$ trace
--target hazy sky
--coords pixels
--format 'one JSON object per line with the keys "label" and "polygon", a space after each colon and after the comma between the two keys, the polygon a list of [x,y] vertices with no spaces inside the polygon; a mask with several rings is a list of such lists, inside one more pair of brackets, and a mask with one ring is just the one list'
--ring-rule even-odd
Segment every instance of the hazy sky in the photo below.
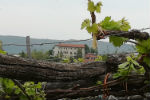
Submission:
{"label": "hazy sky", "polygon": [[[90,18],[90,14],[87,10],[87,1],[89,0],[0,0],[0,35],[9,35],[26,36],[28,35],[35,38],[57,39],[61,40],[64,39],[86,39],[92,37],[84,30],[80,30],[81,24],[84,19],[89,18]],[[134,28],[139,29],[143,28],[150,27],[150,0],[101,0],[103,4],[102,11],[102,13],[98,16],[97,17],[97,21],[103,20],[102,19],[106,16],[110,16],[115,20],[119,20],[123,17],[125,17],[130,23],[133,29]],[[100,0],[92,0],[96,2]]]}

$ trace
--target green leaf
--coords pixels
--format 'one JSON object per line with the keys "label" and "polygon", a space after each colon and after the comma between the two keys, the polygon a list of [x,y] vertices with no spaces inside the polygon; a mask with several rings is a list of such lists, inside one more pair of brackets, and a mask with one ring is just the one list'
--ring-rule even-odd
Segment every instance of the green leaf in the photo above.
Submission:
{"label": "green leaf", "polygon": [[132,72],[132,70],[136,72],[137,71],[132,63],[130,66],[131,70]]}
{"label": "green leaf", "polygon": [[110,36],[109,38],[109,42],[111,42],[114,46],[119,47],[122,45],[123,45],[123,43],[127,40],[129,39],[121,37],[114,36]]}
{"label": "green leaf", "polygon": [[102,12],[101,11],[102,2],[98,2],[96,6],[96,12],[98,13]]}
{"label": "green leaf", "polygon": [[141,69],[137,69],[137,73],[140,74],[144,74],[145,72],[145,71],[144,67],[139,68]]}
{"label": "green leaf", "polygon": [[7,88],[11,88],[11,90],[14,86],[15,85],[13,81],[9,79],[4,79],[3,81],[6,87]]}
{"label": "green leaf", "polygon": [[126,57],[126,58],[128,62],[131,62],[133,59],[129,56]]}
{"label": "green leaf", "polygon": [[105,19],[104,20],[100,22],[100,25],[103,29],[108,30],[120,30],[120,26],[121,26],[117,21],[116,23],[113,19],[112,21],[110,16],[108,17],[109,16],[105,17]]}
{"label": "green leaf", "polygon": [[150,38],[146,40],[138,40],[138,43],[141,45],[136,45],[136,48],[139,53],[143,54],[147,53],[146,54],[150,53],[150,47],[149,42],[150,44]]}
{"label": "green leaf", "polygon": [[114,73],[113,76],[114,79],[118,78],[119,76],[120,78],[120,73]]}
{"label": "green leaf", "polygon": [[20,88],[16,88],[15,90],[15,94],[17,94],[21,93],[21,92]]}
{"label": "green leaf", "polygon": [[140,66],[138,62],[132,59],[133,60],[131,60],[134,65],[139,66]]}
{"label": "green leaf", "polygon": [[91,24],[93,25],[86,28],[89,34],[90,33],[97,33],[98,31],[98,26],[95,22],[94,24]]}
{"label": "green leaf", "polygon": [[90,26],[90,22],[92,22],[88,19],[86,19],[82,22],[81,29],[83,29]]}
{"label": "green leaf", "polygon": [[70,61],[70,59],[66,59],[68,58],[62,60],[64,61],[61,62],[65,63],[69,63]]}
{"label": "green leaf", "polygon": [[29,96],[37,94],[35,92],[35,89],[33,88],[26,88],[26,91]]}
{"label": "green leaf", "polygon": [[127,31],[131,28],[128,21],[126,20],[125,19],[125,18],[122,19],[118,21],[111,20],[111,17],[108,17],[108,16],[103,19],[105,20],[103,20],[99,23],[102,28],[107,30],[111,30],[122,31]]}
{"label": "green leaf", "polygon": [[35,100],[45,100],[41,97],[36,97]]}
{"label": "green leaf", "polygon": [[97,61],[102,61],[103,60],[102,56],[96,56],[98,57],[94,60]]}
{"label": "green leaf", "polygon": [[40,89],[41,87],[42,89],[42,85],[41,82],[38,82],[37,86],[36,84],[36,88]]}
{"label": "green leaf", "polygon": [[7,54],[7,52],[2,50],[0,50],[0,54],[5,54],[3,55]]}
{"label": "green leaf", "polygon": [[80,62],[84,62],[84,59],[82,58],[78,58],[79,63]]}
{"label": "green leaf", "polygon": [[150,57],[144,57],[143,59],[143,63],[144,61],[150,68]]}
{"label": "green leaf", "polygon": [[102,81],[96,81],[98,82],[95,84],[100,85],[102,84]]}
{"label": "green leaf", "polygon": [[121,71],[120,69],[120,76],[123,77],[128,75],[129,73],[129,71],[127,70],[123,70]]}
{"label": "green leaf", "polygon": [[92,32],[92,27],[89,26],[88,28],[87,26],[86,30],[89,31],[87,32],[91,34]]}
{"label": "green leaf", "polygon": [[93,1],[89,1],[88,4],[88,11],[93,12],[94,12],[96,8],[95,9],[94,2]]}
{"label": "green leaf", "polygon": [[21,95],[20,98],[20,100],[29,100],[25,95]]}
{"label": "green leaf", "polygon": [[130,62],[126,62],[122,64],[120,64],[118,68],[125,68],[129,63]]}
{"label": "green leaf", "polygon": [[120,29],[122,31],[127,31],[132,27],[128,24],[130,23],[124,18],[123,18],[118,22],[121,24]]}

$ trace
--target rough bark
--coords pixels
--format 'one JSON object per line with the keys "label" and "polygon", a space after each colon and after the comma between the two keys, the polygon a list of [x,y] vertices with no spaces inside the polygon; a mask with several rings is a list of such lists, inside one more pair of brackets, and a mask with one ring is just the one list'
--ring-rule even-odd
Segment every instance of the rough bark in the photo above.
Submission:
{"label": "rough bark", "polygon": [[83,80],[81,79],[87,80],[90,78],[104,74],[105,70],[106,64],[105,62],[97,62],[82,64],[69,64],[50,62],[42,61],[38,61],[26,59],[21,58],[17,57],[10,56],[4,55],[0,55],[0,75],[1,77],[5,77],[15,79],[27,81],[45,81],[49,82],[58,81],[68,81]]}
{"label": "rough bark", "polygon": [[[113,80],[110,75],[106,84],[104,84],[97,86],[95,85],[97,80],[103,81],[105,77],[105,74],[109,72],[111,73],[116,71],[116,69],[117,65],[125,61],[125,55],[114,56],[110,56],[107,61],[108,62],[95,62],[84,64],[70,64],[58,63],[42,61],[38,61],[20,58],[18,57],[9,56],[5,55],[0,55],[0,76],[9,78],[14,79],[26,81],[45,81],[49,82],[46,87],[46,97],[51,99],[49,100],[55,100],[61,98],[74,98],[92,96],[96,96],[100,94],[105,94],[104,90],[105,91],[108,90],[110,94],[124,96],[122,95],[143,94],[145,91],[150,90],[147,85],[144,84],[145,77],[143,76],[130,76],[130,77],[126,83],[128,84],[128,87],[123,86],[124,82],[122,79]],[[129,91],[125,91],[127,87]],[[118,94],[115,93],[119,91],[120,93]],[[103,88],[106,87],[108,88]]]}
{"label": "rough bark", "polygon": [[[107,89],[105,90],[108,90],[109,94],[117,96],[134,95],[139,94],[137,95],[141,94],[142,95],[145,91],[146,93],[145,88],[148,88],[149,85],[145,85],[147,86],[143,89],[143,83],[144,77],[142,76],[131,76],[127,82],[129,87],[127,88],[130,90],[126,91],[124,86],[123,85],[124,82],[122,80],[124,79],[113,80],[107,83],[106,86],[107,84]],[[61,98],[75,98],[91,96],[96,96],[100,94],[104,94],[104,84],[97,86],[96,85],[89,87],[85,88],[81,88],[77,87],[68,89],[60,89],[48,90],[46,91],[47,95],[45,96],[48,98],[52,98],[49,100],[55,100]],[[119,95],[118,93],[119,91]]]}
{"label": "rough bark", "polygon": [[114,36],[125,37],[126,38],[136,40],[134,39],[146,40],[150,37],[148,33],[146,32],[142,32],[138,30],[133,30],[129,31],[104,31],[105,34],[101,34],[99,31],[99,34],[97,36],[97,40],[99,40],[104,37],[110,36]]}

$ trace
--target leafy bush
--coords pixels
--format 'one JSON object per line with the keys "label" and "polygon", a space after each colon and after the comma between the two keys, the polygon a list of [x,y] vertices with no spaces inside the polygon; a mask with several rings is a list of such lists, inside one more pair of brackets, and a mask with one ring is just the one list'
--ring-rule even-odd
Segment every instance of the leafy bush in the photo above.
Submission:
{"label": "leafy bush", "polygon": [[[4,78],[0,78],[0,88],[1,86],[0,91],[0,96],[5,97],[5,99],[8,99],[14,97],[12,96],[16,96],[20,98],[20,100],[28,100],[27,94],[32,100],[45,100],[45,94],[43,89],[42,88],[42,84],[43,83],[39,82],[36,84],[33,82],[26,82],[22,85],[20,86],[25,90],[23,90],[19,87],[17,86],[19,85],[15,85],[15,83],[10,79]],[[27,95],[24,94],[26,93]]]}

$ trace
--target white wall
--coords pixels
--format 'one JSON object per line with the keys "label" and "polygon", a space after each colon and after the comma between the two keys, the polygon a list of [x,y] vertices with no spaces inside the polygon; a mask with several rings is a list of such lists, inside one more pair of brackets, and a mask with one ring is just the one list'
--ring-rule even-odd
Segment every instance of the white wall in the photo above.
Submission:
{"label": "white wall", "polygon": [[[77,54],[78,48],[74,47],[63,47],[55,46],[53,50],[54,56],[59,56],[62,51],[63,57],[63,58],[67,58],[76,56]],[[82,50],[82,56],[84,59],[85,53],[85,48],[81,48]]]}

